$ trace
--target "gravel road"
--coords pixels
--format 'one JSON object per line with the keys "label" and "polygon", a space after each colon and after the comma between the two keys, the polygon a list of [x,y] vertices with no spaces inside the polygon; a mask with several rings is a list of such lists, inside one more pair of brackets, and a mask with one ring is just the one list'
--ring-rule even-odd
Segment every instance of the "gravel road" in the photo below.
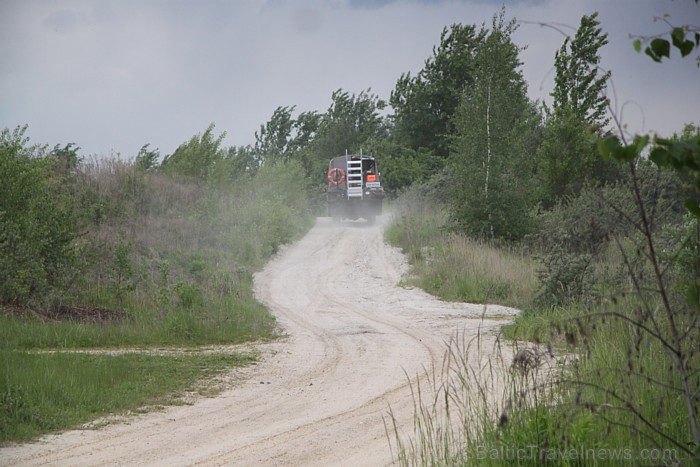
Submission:
{"label": "gravel road", "polygon": [[278,342],[258,346],[265,358],[256,366],[234,372],[235,385],[216,397],[198,399],[194,404],[136,416],[98,429],[74,430],[42,438],[39,442],[0,449],[0,465],[323,465],[387,465],[393,461],[383,422],[389,407],[408,432],[412,426],[413,403],[408,381],[442,360],[446,341],[453,332],[476,333],[478,328],[487,334],[517,311],[506,307],[445,303],[417,289],[398,286],[408,267],[401,252],[384,244],[382,222],[370,227],[361,222],[336,223],[322,217],[304,239],[283,249],[255,278],[255,294],[271,309],[287,336]]}

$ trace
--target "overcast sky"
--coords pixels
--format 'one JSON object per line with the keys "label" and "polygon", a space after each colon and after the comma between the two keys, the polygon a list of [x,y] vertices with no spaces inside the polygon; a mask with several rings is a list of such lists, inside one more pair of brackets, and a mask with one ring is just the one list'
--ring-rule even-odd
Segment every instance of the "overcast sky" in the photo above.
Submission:
{"label": "overcast sky", "polygon": [[[680,59],[674,49],[670,63],[660,65],[633,51],[629,34],[653,35],[669,28],[653,18],[669,12],[671,23],[700,25],[700,7],[692,0],[526,0],[512,1],[472,0],[240,0],[236,1],[94,0],[0,0],[0,129],[29,124],[27,134],[33,143],[64,144],[72,142],[81,147],[81,156],[108,157],[117,153],[130,160],[146,142],[166,155],[214,122],[217,134],[226,130],[225,145],[252,145],[256,132],[278,106],[296,105],[296,111],[326,111],[337,88],[356,94],[371,87],[373,93],[386,100],[402,72],[418,72],[438,42],[442,28],[455,23],[486,25],[504,3],[507,16],[523,21],[555,23],[558,28],[573,35],[582,15],[598,11],[610,43],[602,49],[603,67],[612,70],[617,110],[633,132],[655,131],[668,136],[690,121],[700,125],[700,71],[693,58]],[[565,38],[555,29],[524,22],[513,37],[517,44],[528,48],[520,55],[531,98],[551,101],[554,54]]]}

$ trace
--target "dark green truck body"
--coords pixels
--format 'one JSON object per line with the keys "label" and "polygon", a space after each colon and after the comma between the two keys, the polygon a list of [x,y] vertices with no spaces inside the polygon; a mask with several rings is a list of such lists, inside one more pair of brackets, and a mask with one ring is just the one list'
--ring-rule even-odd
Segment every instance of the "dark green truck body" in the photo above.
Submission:
{"label": "dark green truck body", "polygon": [[380,175],[375,157],[363,155],[346,155],[336,157],[330,160],[327,175],[327,193],[328,215],[335,220],[349,219],[353,220],[362,218],[371,223],[375,222],[376,217],[382,214],[384,193],[380,180]]}

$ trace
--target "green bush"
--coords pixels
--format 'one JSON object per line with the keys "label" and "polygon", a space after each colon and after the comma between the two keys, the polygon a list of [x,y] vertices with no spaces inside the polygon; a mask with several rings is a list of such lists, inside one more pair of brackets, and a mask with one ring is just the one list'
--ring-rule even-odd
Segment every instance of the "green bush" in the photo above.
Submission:
{"label": "green bush", "polygon": [[[539,228],[538,232],[527,239],[539,256],[542,266],[538,274],[541,286],[539,300],[542,304],[560,306],[576,302],[583,303],[592,303],[600,300],[603,295],[599,291],[618,293],[623,286],[625,273],[621,267],[609,268],[611,260],[621,263],[623,259],[619,251],[615,258],[610,258],[611,245],[617,245],[625,250],[630,266],[643,267],[643,261],[636,261],[635,228],[641,221],[639,211],[636,207],[630,180],[619,184],[598,188],[586,187],[577,195],[564,198],[549,210],[539,212],[535,215]],[[677,225],[681,218],[682,209],[678,201],[679,181],[673,174],[655,169],[647,164],[642,164],[638,169],[637,185],[653,226]],[[610,290],[616,285],[619,290]]]}
{"label": "green bush", "polygon": [[219,217],[215,222],[225,221],[229,226],[224,235],[236,257],[246,268],[253,269],[259,267],[273,254],[277,252],[280,246],[296,239],[311,226],[312,218],[310,214],[311,208],[309,202],[308,188],[305,181],[303,167],[296,160],[267,165],[259,169],[256,175],[233,192],[231,196],[236,197],[238,202],[233,204],[223,218]]}
{"label": "green bush", "polygon": [[[247,176],[223,185],[218,178],[184,176],[178,171],[154,167],[156,155],[142,152],[134,163],[117,160],[80,161],[72,145],[47,149],[28,146],[23,127],[11,132],[5,129],[0,140],[0,174],[5,182],[0,187],[0,302],[32,305],[37,313],[49,313],[58,306],[86,311],[114,312],[118,323],[83,323],[80,333],[68,323],[55,324],[30,323],[22,346],[80,346],[169,343],[183,345],[212,342],[237,342],[250,338],[268,338],[276,331],[273,317],[252,297],[252,273],[284,244],[296,240],[311,226],[309,191],[302,165],[295,161],[268,164]],[[177,170],[196,162],[194,155],[219,148],[210,127],[204,135],[193,138],[171,163]],[[183,156],[185,148],[194,159]],[[8,333],[5,337],[17,343]]]}
{"label": "green bush", "polygon": [[20,127],[11,132],[5,128],[0,135],[0,189],[0,301],[24,304],[31,302],[43,303],[51,299],[53,294],[58,293],[71,275],[69,270],[74,259],[72,243],[76,235],[76,222],[73,200],[61,191],[60,181],[52,172],[52,160],[44,156],[45,148],[27,146],[28,140],[24,137],[25,127]]}
{"label": "green bush", "polygon": [[[224,158],[224,151],[221,147],[221,144],[226,135],[225,131],[216,138],[213,133],[215,124],[211,123],[207,128],[203,134],[194,136],[187,142],[180,145],[173,154],[165,157],[161,165],[164,170],[169,173],[201,179],[207,179],[211,171],[218,161]],[[143,165],[142,160],[144,159],[139,159],[140,164]]]}

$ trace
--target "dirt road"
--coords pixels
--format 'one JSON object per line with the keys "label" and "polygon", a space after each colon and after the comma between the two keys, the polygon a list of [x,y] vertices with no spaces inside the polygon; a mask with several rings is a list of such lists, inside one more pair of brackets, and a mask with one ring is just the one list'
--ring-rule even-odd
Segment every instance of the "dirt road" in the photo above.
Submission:
{"label": "dirt road", "polygon": [[283,341],[260,348],[267,357],[258,366],[240,372],[240,380],[233,388],[213,398],[199,400],[193,405],[168,408],[164,411],[142,415],[95,430],[76,430],[44,438],[36,443],[0,450],[0,465],[383,465],[392,461],[383,421],[389,407],[410,431],[413,407],[406,374],[414,378],[442,358],[447,337],[456,330],[473,333],[503,324],[503,319],[516,311],[505,307],[443,303],[420,291],[397,286],[407,267],[400,252],[383,244],[381,225],[369,227],[360,222],[337,225],[322,217],[304,239],[282,251],[255,279],[256,296],[270,307],[288,336]]}

